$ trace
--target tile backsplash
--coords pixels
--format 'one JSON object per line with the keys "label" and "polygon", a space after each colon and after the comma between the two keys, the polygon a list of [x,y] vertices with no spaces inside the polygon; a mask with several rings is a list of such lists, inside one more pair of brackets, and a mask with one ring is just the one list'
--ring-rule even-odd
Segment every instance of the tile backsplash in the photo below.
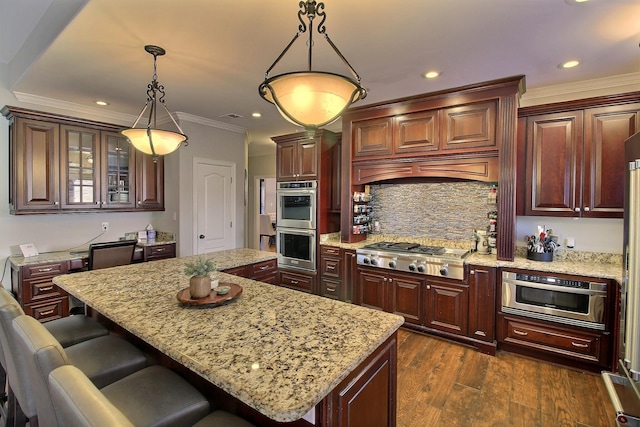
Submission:
{"label": "tile backsplash", "polygon": [[380,234],[414,237],[424,237],[447,240],[466,240],[473,239],[473,229],[486,230],[489,223],[487,213],[498,209],[496,203],[487,203],[491,183],[471,181],[460,181],[458,182],[439,182],[371,185],[372,200],[370,204],[372,208],[371,216],[372,226],[377,220],[380,225]]}

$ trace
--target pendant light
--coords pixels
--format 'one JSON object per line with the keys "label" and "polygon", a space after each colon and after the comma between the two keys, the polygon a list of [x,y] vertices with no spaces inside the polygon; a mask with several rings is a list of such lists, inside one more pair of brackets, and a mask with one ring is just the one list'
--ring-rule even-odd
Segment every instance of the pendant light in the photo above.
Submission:
{"label": "pendant light", "polygon": [[[188,145],[187,139],[188,139],[165,105],[164,99],[165,95],[164,86],[157,81],[157,74],[156,67],[157,57],[165,55],[166,51],[162,47],[151,45],[145,45],[145,51],[152,55],[154,59],[153,76],[152,80],[147,87],[147,100],[139,115],[130,129],[123,130],[121,132],[137,150],[153,156],[155,162],[159,156],[169,154],[175,151],[183,144]],[[176,128],[178,132],[160,129],[157,126],[157,114],[158,102],[162,106]],[[146,127],[135,128],[147,109],[149,110]]]}
{"label": "pendant light", "polygon": [[[297,33],[265,73],[265,80],[259,87],[259,93],[262,98],[275,105],[283,117],[294,124],[310,129],[315,129],[331,123],[338,119],[344,111],[353,103],[366,97],[368,91],[360,85],[360,77],[334,44],[326,33],[324,3],[313,1],[300,1],[299,5],[298,18],[300,22]],[[352,73],[354,78],[347,77],[339,74],[312,70],[313,28],[313,22],[316,17],[322,18],[317,27],[318,33],[322,35],[330,46]],[[308,70],[284,73],[269,78],[269,73],[286,53],[301,34],[306,32],[309,28],[308,49]],[[307,17],[309,24],[303,22],[303,14]]]}

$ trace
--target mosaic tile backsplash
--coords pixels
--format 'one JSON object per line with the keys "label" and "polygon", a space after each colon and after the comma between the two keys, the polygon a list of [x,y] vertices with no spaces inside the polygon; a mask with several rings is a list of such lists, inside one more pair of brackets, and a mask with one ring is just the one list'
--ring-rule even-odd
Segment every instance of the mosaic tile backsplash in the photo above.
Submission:
{"label": "mosaic tile backsplash", "polygon": [[371,216],[372,226],[377,220],[380,225],[380,231],[371,234],[385,234],[412,237],[426,237],[447,240],[473,240],[473,229],[486,230],[489,224],[487,216],[488,212],[497,210],[497,204],[487,202],[491,183],[468,181],[462,182],[439,182],[400,184],[380,184],[371,186],[372,200],[370,204],[372,208]]}

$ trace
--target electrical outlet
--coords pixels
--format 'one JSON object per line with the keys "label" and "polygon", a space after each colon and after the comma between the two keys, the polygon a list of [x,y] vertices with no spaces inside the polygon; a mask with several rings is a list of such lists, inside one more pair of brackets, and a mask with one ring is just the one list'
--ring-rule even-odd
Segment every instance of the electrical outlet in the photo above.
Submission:
{"label": "electrical outlet", "polygon": [[109,225],[109,223],[107,222],[102,222],[102,231],[105,232],[103,231],[108,231]]}

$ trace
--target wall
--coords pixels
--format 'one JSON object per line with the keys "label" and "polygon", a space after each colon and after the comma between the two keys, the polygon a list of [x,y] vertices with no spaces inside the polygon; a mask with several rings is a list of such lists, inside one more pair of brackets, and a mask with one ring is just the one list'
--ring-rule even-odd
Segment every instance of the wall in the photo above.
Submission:
{"label": "wall", "polygon": [[490,183],[469,181],[437,182],[402,184],[385,184],[371,185],[372,200],[370,204],[372,208],[371,219],[380,223],[380,233],[409,237],[422,236],[436,239],[468,241],[473,240],[473,229],[485,230],[489,223],[486,213],[497,210],[497,204],[487,202]]}
{"label": "wall", "polygon": [[263,178],[275,178],[276,172],[276,164],[275,143],[272,154],[265,154],[257,156],[249,157],[248,162],[248,195],[247,222],[248,246],[257,249],[259,248],[258,230],[256,224],[256,220],[259,214],[259,199],[256,200],[256,195],[259,190],[256,186],[256,179]]}

